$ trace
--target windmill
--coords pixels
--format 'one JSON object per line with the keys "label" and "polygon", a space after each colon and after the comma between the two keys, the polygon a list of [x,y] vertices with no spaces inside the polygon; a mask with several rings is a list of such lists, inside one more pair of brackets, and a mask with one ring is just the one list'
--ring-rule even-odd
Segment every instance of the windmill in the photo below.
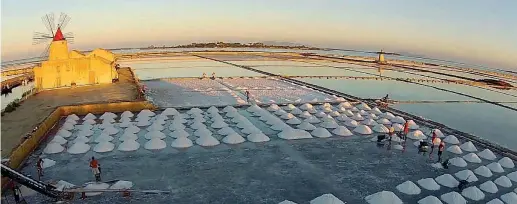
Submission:
{"label": "windmill", "polygon": [[64,34],[62,32],[66,27],[70,21],[70,17],[65,13],[61,13],[58,20],[56,25],[54,13],[50,13],[42,16],[42,22],[47,29],[47,32],[34,32],[33,37],[33,45],[47,43],[47,45],[43,52],[41,53],[40,57],[47,57],[49,51],[50,45],[52,41],[62,40],[66,39],[68,43],[74,43],[74,37],[72,31]]}

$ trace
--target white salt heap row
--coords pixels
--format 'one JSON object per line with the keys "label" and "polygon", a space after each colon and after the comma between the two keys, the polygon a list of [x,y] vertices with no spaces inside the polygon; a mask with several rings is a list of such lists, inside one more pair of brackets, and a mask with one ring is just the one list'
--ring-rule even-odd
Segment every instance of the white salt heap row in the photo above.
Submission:
{"label": "white salt heap row", "polygon": [[493,193],[492,194],[497,192],[498,190],[498,188],[495,183],[489,180],[489,181],[484,182],[484,183],[479,185],[479,188],[484,191],[489,193]]}
{"label": "white salt heap row", "polygon": [[338,199],[338,198],[331,194],[324,194],[310,201],[310,204],[345,204],[344,202]]}
{"label": "white salt heap row", "polygon": [[387,191],[380,191],[382,192],[378,192],[371,195],[366,196],[365,199],[369,204],[403,204],[403,203],[393,192]]}
{"label": "white salt heap row", "polygon": [[305,139],[312,138],[311,134],[304,130],[289,128],[291,127],[284,129],[282,132],[278,133],[278,137],[284,139],[290,140],[295,139]]}
{"label": "white salt heap row", "polygon": [[459,146],[457,145],[453,145],[449,147],[448,146],[447,151],[455,154],[462,154],[463,152]]}
{"label": "white salt heap row", "polygon": [[462,195],[458,193],[453,191],[453,192],[446,193],[440,196],[440,197],[445,203],[450,204],[465,204],[468,202],[463,197]]}
{"label": "white salt heap row", "polygon": [[411,181],[406,181],[396,186],[397,190],[398,190],[403,193],[410,195],[417,195],[421,193],[421,189],[414,183]]}
{"label": "white salt heap row", "polygon": [[460,146],[461,149],[465,151],[471,152],[475,152],[479,151],[477,149],[471,141],[464,143],[461,145]]}
{"label": "white salt heap row", "polygon": [[455,145],[460,143],[458,139],[453,135],[450,135],[446,137],[443,141],[450,144],[454,144]]}
{"label": "white salt heap row", "polygon": [[474,174],[475,173],[478,175],[485,177],[491,177],[493,175],[489,168],[488,168],[485,166],[481,166],[477,168],[474,170]]}

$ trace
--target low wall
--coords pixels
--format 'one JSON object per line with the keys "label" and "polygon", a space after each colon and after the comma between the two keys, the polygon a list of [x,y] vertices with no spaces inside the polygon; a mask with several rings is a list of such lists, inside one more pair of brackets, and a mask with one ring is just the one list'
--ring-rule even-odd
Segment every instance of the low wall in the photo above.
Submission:
{"label": "low wall", "polygon": [[[91,104],[68,106],[62,106],[55,109],[43,122],[38,125],[38,129],[32,133],[32,135],[23,141],[11,154],[7,163],[8,166],[14,169],[20,169],[22,165],[33,151],[38,147],[41,142],[47,137],[47,133],[57,124],[62,117],[72,114],[85,115],[89,113],[98,114],[106,112],[114,112],[114,113],[126,111],[140,111],[144,109],[156,110],[157,107],[146,101],[139,101],[137,102],[125,102],[113,103]],[[3,177],[2,180],[2,188],[3,190],[9,180]]]}

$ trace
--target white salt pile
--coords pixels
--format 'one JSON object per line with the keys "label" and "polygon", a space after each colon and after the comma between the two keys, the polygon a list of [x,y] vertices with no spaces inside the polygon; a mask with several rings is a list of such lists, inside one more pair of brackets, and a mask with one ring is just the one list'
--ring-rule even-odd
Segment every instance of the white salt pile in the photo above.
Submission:
{"label": "white salt pile", "polygon": [[357,113],[356,114],[350,117],[352,119],[357,121],[361,121],[365,119],[364,117]]}
{"label": "white salt pile", "polygon": [[45,159],[41,159],[43,160],[42,167],[43,169],[51,167],[55,165],[56,163],[56,161],[50,159],[44,158]]}
{"label": "white salt pile", "polygon": [[376,125],[371,129],[374,131],[378,133],[388,133],[389,131],[389,129],[383,125],[382,124],[378,124]]}
{"label": "white salt pile", "polygon": [[417,130],[410,132],[407,136],[408,138],[416,140],[425,140],[427,139],[427,135],[426,137],[422,132],[423,131]]}
{"label": "white salt pile", "polygon": [[324,121],[318,125],[320,125],[320,127],[333,129],[334,128],[336,128],[340,125],[333,119],[329,118],[325,118],[321,120]]}
{"label": "white salt pile", "polygon": [[310,123],[309,123],[305,121],[303,122],[296,127],[299,129],[306,130],[310,130],[308,131],[316,129],[316,127]]}
{"label": "white salt pile", "polygon": [[65,123],[70,123],[68,124],[76,125],[77,123],[77,121],[73,120],[66,120]]}
{"label": "white salt pile", "polygon": [[51,143],[47,144],[47,145],[43,151],[44,153],[48,154],[52,154],[62,152],[64,149],[65,148],[58,143]]}
{"label": "white salt pile", "polygon": [[111,136],[104,133],[103,133],[100,135],[96,138],[95,138],[94,142],[98,143],[105,142],[109,142],[113,140],[114,138]]}
{"label": "white salt pile", "polygon": [[62,137],[58,135],[57,135],[49,142],[52,143],[57,143],[61,145],[65,144],[66,142],[67,144],[67,140]]}
{"label": "white salt pile", "polygon": [[262,131],[256,127],[254,126],[247,126],[249,127],[244,127],[241,131],[242,133],[247,134],[251,134],[262,133]]}
{"label": "white salt pile", "polygon": [[217,133],[221,135],[227,135],[231,133],[236,132],[230,127],[225,127],[219,130],[218,131]]}
{"label": "white salt pile", "polygon": [[352,108],[353,106],[348,102],[343,102],[339,104],[338,107],[339,107],[342,108],[340,107],[347,108]]}
{"label": "white salt pile", "polygon": [[[107,189],[110,185],[106,183],[97,182],[93,182],[88,184],[82,189],[89,190],[103,190]],[[102,194],[102,192],[97,192],[93,191],[95,192],[88,192],[84,194],[87,196],[94,196]]]}
{"label": "white salt pile", "polygon": [[293,118],[288,120],[287,119],[286,123],[289,124],[295,125],[300,124],[303,122],[301,121],[297,118]]}
{"label": "white salt pile", "polygon": [[128,132],[126,132],[120,137],[119,138],[120,141],[133,140],[137,140],[138,138],[138,136],[134,133]]}
{"label": "white salt pile", "polygon": [[510,173],[507,175],[508,178],[515,182],[517,182],[517,171]]}
{"label": "white salt pile", "polygon": [[304,130],[289,128],[287,128],[282,131],[283,132],[278,133],[278,137],[284,139],[288,140],[299,139],[303,139],[312,138],[311,134]]}
{"label": "white salt pile", "polygon": [[505,176],[502,176],[498,178],[493,182],[500,186],[508,188],[512,186],[512,183],[510,179],[509,178]]}
{"label": "white salt pile", "polygon": [[421,193],[421,189],[414,183],[413,182],[408,180],[396,186],[396,189],[403,193],[410,195],[417,195]]}
{"label": "white salt pile", "polygon": [[129,118],[134,116],[134,114],[132,112],[128,111],[124,111],[121,115],[122,118]]}
{"label": "white salt pile", "polygon": [[403,204],[403,203],[393,192],[387,191],[380,191],[382,192],[378,192],[371,195],[366,196],[365,199],[369,204]]}
{"label": "white salt pile", "polygon": [[486,149],[478,153],[479,157],[489,160],[493,160],[497,158],[495,154],[490,150],[488,149]]}
{"label": "white salt pile", "polygon": [[302,110],[306,110],[313,109],[313,106],[311,104],[307,103],[306,103],[300,106],[301,111]]}
{"label": "white salt pile", "polygon": [[[511,159],[507,157],[503,157],[503,158],[498,161],[498,162],[502,167],[507,168],[514,168],[515,166],[513,160],[511,160]],[[517,180],[516,181],[517,183]]]}
{"label": "white salt pile", "polygon": [[226,136],[222,139],[223,142],[227,144],[237,144],[245,142],[245,139],[240,135],[236,133],[231,133],[233,134],[230,134]]}
{"label": "white salt pile", "polygon": [[371,111],[372,110],[368,105],[364,103],[361,103],[356,106],[356,107],[361,110]]}
{"label": "white salt pile", "polygon": [[300,116],[300,117],[304,118],[308,118],[312,116],[309,112],[305,111],[301,113]]}
{"label": "white salt pile", "polygon": [[73,141],[73,143],[79,143],[77,142],[82,143],[86,143],[90,142],[90,138],[83,136],[78,136],[80,137],[76,137]]}
{"label": "white salt pile", "polygon": [[88,113],[87,115],[83,117],[83,120],[93,120],[97,119],[97,117],[91,113]]}
{"label": "white salt pile", "polygon": [[517,203],[517,194],[513,192],[512,192],[504,194],[500,197],[502,201],[503,201],[508,204],[513,204]]}
{"label": "white salt pile", "polygon": [[310,201],[310,204],[345,204],[344,202],[340,200],[332,194],[324,194]]}
{"label": "white salt pile", "polygon": [[191,109],[187,111],[187,114],[193,115],[194,114],[202,114],[203,112],[201,109],[197,108],[191,108]]}
{"label": "white salt pile", "polygon": [[395,145],[394,144],[392,148],[396,150],[403,150],[404,148],[402,145],[398,144]]}
{"label": "white salt pile", "polygon": [[187,137],[188,137],[191,135],[183,129],[178,129],[180,130],[176,130],[172,132],[170,136],[174,138]]}
{"label": "white salt pile", "polygon": [[94,147],[93,151],[101,153],[105,152],[109,152],[113,150],[115,145],[113,143],[109,142],[101,142],[94,146]]}
{"label": "white salt pile", "polygon": [[182,123],[178,122],[174,122],[169,126],[169,130],[173,131],[176,130],[181,130],[185,129],[185,127]]}
{"label": "white salt pile", "polygon": [[458,167],[466,167],[467,165],[466,161],[462,158],[458,157],[455,157],[449,160],[450,164],[451,164]]}
{"label": "white salt pile", "polygon": [[278,131],[283,131],[283,130],[291,128],[290,126],[282,122],[280,123],[274,124],[274,125],[270,127],[272,129]]}
{"label": "white salt pile", "polygon": [[118,125],[120,126],[118,127],[126,128],[124,127],[128,127],[134,124],[132,123],[134,122],[132,122],[128,120],[123,120],[125,121],[121,121]]}
{"label": "white salt pile", "polygon": [[463,170],[458,172],[454,175],[460,180],[467,180],[469,182],[474,182],[478,181],[478,179],[475,175],[471,170]]}
{"label": "white salt pile", "polygon": [[464,143],[461,145],[460,146],[461,149],[465,151],[472,152],[474,152],[479,151],[477,149],[471,141]]}
{"label": "white salt pile", "polygon": [[395,118],[395,116],[390,112],[386,112],[382,114],[381,113],[381,117],[391,120]]}
{"label": "white salt pile", "polygon": [[133,183],[130,181],[118,180],[120,181],[118,181],[111,186],[110,187],[109,189],[119,190],[122,189],[129,189],[133,187]]}
{"label": "white salt pile", "polygon": [[466,204],[467,202],[463,197],[463,196],[458,193],[453,191],[442,195],[440,197],[445,203],[450,204]]}
{"label": "white salt pile", "polygon": [[71,136],[73,134],[69,131],[64,129],[60,129],[57,133],[56,135],[58,135],[64,138],[67,138]]}
{"label": "white salt pile", "polygon": [[72,115],[68,115],[66,118],[66,120],[72,120],[76,121],[80,119],[76,114],[70,114]]}
{"label": "white salt pile", "polygon": [[152,139],[146,142],[144,146],[145,149],[152,150],[162,149],[166,147],[166,142],[158,138],[152,138]]}
{"label": "white salt pile", "polygon": [[145,138],[149,140],[155,138],[162,139],[166,138],[165,134],[159,131],[151,131],[145,134]]}
{"label": "white salt pile", "polygon": [[419,200],[418,203],[419,204],[444,204],[436,197],[431,195]]}
{"label": "white salt pile", "polygon": [[71,123],[67,123],[67,122],[63,124],[61,128],[67,130],[73,130],[75,127],[75,125]]}
{"label": "white salt pile", "polygon": [[465,197],[472,200],[477,201],[479,201],[485,198],[485,194],[479,189],[475,186],[471,186],[463,190],[461,194]]}
{"label": "white salt pile", "polygon": [[412,120],[409,120],[407,121],[409,126],[408,125],[409,129],[414,129],[412,130],[417,129],[420,127]]}
{"label": "white salt pile", "polygon": [[444,186],[451,188],[457,187],[459,184],[459,183],[452,175],[448,174],[443,174],[443,175],[436,177],[435,180],[438,183]]}
{"label": "white salt pile", "polygon": [[270,141],[270,138],[263,133],[255,133],[248,135],[247,138],[249,141],[257,143],[258,142],[265,142]]}
{"label": "white salt pile", "polygon": [[378,107],[374,107],[370,112],[376,114],[382,114],[382,113]]}
{"label": "white salt pile", "polygon": [[145,126],[149,126],[151,124],[149,120],[141,120],[137,122],[136,126],[142,127]]}
{"label": "white salt pile", "polygon": [[382,119],[377,120],[377,123],[387,125],[391,125],[392,124],[389,120],[385,118],[380,118]]}
{"label": "white salt pile", "polygon": [[287,200],[285,200],[279,203],[277,204],[297,204],[297,203]]}
{"label": "white salt pile", "polygon": [[351,136],[353,135],[351,131],[345,127],[343,126],[339,126],[331,132],[334,134],[340,136]]}
{"label": "white salt pile", "polygon": [[275,110],[274,114],[280,116],[285,115],[288,113],[282,109],[280,109],[276,111]]}
{"label": "white salt pile", "polygon": [[218,108],[214,107],[216,106],[210,106],[212,107],[208,108],[206,112],[213,114],[218,113],[219,112]]}
{"label": "white salt pile", "polygon": [[297,107],[292,104],[288,104],[288,105],[282,108],[285,110],[292,110],[296,108]]}
{"label": "white salt pile", "polygon": [[481,176],[486,177],[491,177],[493,175],[489,168],[488,168],[485,166],[481,166],[477,168],[474,170],[474,174],[475,173]]}
{"label": "white salt pile", "polygon": [[504,172],[504,170],[500,164],[496,162],[493,162],[487,165],[486,166],[493,172],[500,173]]}
{"label": "white salt pile", "polygon": [[365,117],[369,119],[373,119],[376,120],[380,118],[376,115],[372,113],[365,116]]}
{"label": "white salt pile", "polygon": [[[276,111],[280,109],[280,108],[279,106],[275,104],[271,104],[267,109],[269,111]],[[228,107],[232,107],[230,106],[228,106],[223,109],[223,111],[228,112],[224,110],[225,109],[227,109]]]}
{"label": "white salt pile", "polygon": [[463,153],[461,149],[458,145],[453,145],[449,147],[448,146],[447,151],[455,154],[461,154]]}
{"label": "white salt pile", "polygon": [[499,200],[501,199],[496,198],[486,203],[487,204],[504,204],[503,201]]}
{"label": "white salt pile", "polygon": [[138,117],[144,116],[148,117],[153,116],[156,114],[148,109],[145,109],[141,111],[140,112],[137,116]]}
{"label": "white salt pile", "polygon": [[88,119],[82,122],[84,123],[81,124],[85,125],[83,124],[88,124],[92,125],[98,123],[94,120],[92,119]]}
{"label": "white salt pile", "polygon": [[109,127],[105,127],[107,128],[103,129],[102,133],[108,134],[109,135],[113,135],[118,133],[119,131],[120,130],[112,126]]}
{"label": "white salt pile", "polygon": [[322,121],[317,118],[313,116],[304,120],[306,122],[313,123],[311,124],[319,123]]}
{"label": "white salt pile", "polygon": [[137,121],[146,121],[151,120],[151,118],[147,116],[142,116],[138,117],[134,120]]}
{"label": "white salt pile", "polygon": [[372,131],[368,126],[364,125],[358,125],[353,131],[360,134],[365,135],[373,134],[372,133]]}
{"label": "white salt pile", "polygon": [[480,163],[482,162],[480,158],[474,153],[470,153],[468,154],[463,156],[463,160],[464,159],[469,162],[474,163]]}
{"label": "white salt pile", "polygon": [[480,185],[479,188],[484,191],[490,193],[496,193],[498,190],[498,188],[495,183],[489,180],[490,181],[487,181]]}
{"label": "white salt pile", "polygon": [[458,139],[453,135],[450,135],[446,137],[443,141],[450,144],[458,144],[460,143]]}
{"label": "white salt pile", "polygon": [[125,130],[125,132],[136,133],[138,133],[141,129],[136,126],[132,125],[130,126],[128,126]]}
{"label": "white salt pile", "polygon": [[118,117],[117,115],[111,112],[105,112],[104,114],[99,117],[99,119],[105,120],[108,119],[113,119]]}
{"label": "white salt pile", "polygon": [[193,146],[193,143],[189,138],[185,137],[178,137],[178,138],[172,141],[171,146],[177,148],[187,148]]}
{"label": "white salt pile", "polygon": [[[376,125],[379,124],[372,119],[366,119],[362,121],[361,120],[361,124],[372,126],[372,125]],[[345,121],[347,121],[346,119]]]}
{"label": "white salt pile", "polygon": [[202,136],[196,139],[196,142],[198,145],[206,147],[219,145],[220,143],[216,138],[210,135],[205,135],[207,136]]}
{"label": "white salt pile", "polygon": [[337,111],[334,111],[329,114],[329,115],[333,117],[337,117],[342,115]]}
{"label": "white salt pile", "polygon": [[164,129],[163,125],[160,124],[155,121],[152,125],[147,128],[148,131],[162,131]]}
{"label": "white salt pile", "polygon": [[351,110],[347,110],[343,112],[342,111],[342,116],[344,114],[346,116],[350,117],[354,116],[354,114]]}
{"label": "white salt pile", "polygon": [[435,191],[440,189],[440,187],[436,182],[434,179],[430,178],[425,178],[417,181],[418,184],[423,188],[427,190]]}
{"label": "white salt pile", "polygon": [[211,136],[212,134],[213,133],[209,130],[205,128],[201,128],[203,129],[199,129],[194,132],[194,136],[195,135],[199,137],[204,136]]}
{"label": "white salt pile", "polygon": [[357,113],[360,115],[364,117],[364,116],[369,115],[369,113],[363,110],[361,110]]}
{"label": "white salt pile", "polygon": [[140,148],[140,144],[134,140],[125,140],[125,141],[120,144],[119,143],[118,150],[121,151],[134,151]]}
{"label": "white salt pile", "polygon": [[205,124],[201,122],[197,121],[193,122],[190,126],[190,128],[194,129],[195,130],[206,128]]}
{"label": "white salt pile", "polygon": [[90,150],[90,145],[83,143],[79,142],[75,142],[70,148],[68,148],[67,152],[71,154],[81,154],[85,153]]}
{"label": "white salt pile", "polygon": [[323,112],[319,111],[321,112],[316,113],[315,116],[320,118],[328,116],[327,115],[327,114]]}
{"label": "white salt pile", "polygon": [[391,120],[394,124],[395,123],[404,124],[406,122],[404,118],[400,116],[397,116]]}
{"label": "white salt pile", "polygon": [[218,120],[214,122],[210,125],[213,128],[217,129],[221,129],[221,128],[229,126],[228,125],[228,124],[221,120]]}
{"label": "white salt pile", "polygon": [[311,135],[319,138],[324,138],[331,137],[332,135],[327,129],[323,128],[317,128],[311,132]]}

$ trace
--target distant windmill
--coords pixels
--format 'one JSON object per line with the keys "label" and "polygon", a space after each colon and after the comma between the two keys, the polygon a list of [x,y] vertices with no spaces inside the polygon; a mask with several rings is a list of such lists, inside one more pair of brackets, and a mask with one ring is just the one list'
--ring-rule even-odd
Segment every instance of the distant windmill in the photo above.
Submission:
{"label": "distant windmill", "polygon": [[48,55],[51,41],[60,40],[66,39],[68,43],[73,43],[74,39],[73,33],[69,32],[64,34],[62,32],[66,27],[70,21],[70,17],[65,13],[61,13],[56,26],[54,15],[54,13],[50,13],[43,16],[42,21],[47,29],[47,33],[39,32],[34,32],[33,39],[33,45],[41,44],[46,42],[48,44],[45,49],[40,56],[43,57],[49,56]]}

